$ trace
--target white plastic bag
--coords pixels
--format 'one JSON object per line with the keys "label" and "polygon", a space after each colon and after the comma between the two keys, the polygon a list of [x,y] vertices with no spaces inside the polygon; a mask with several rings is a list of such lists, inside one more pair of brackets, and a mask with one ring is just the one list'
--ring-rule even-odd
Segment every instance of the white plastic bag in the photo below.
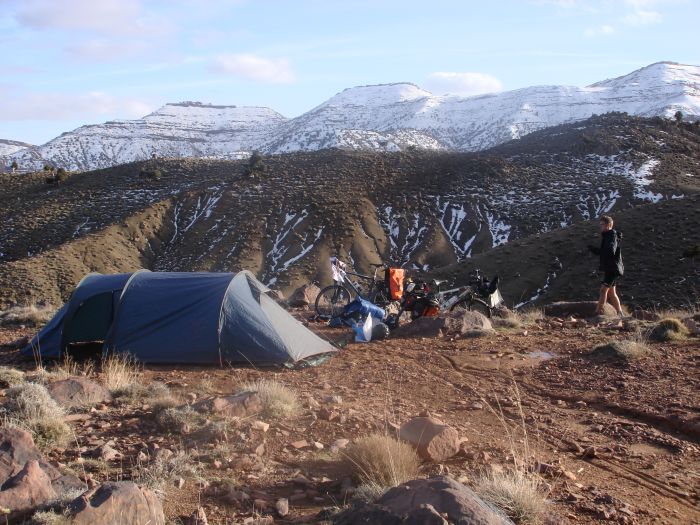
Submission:
{"label": "white plastic bag", "polygon": [[371,341],[372,337],[372,331],[374,324],[374,318],[369,314],[363,322],[353,324],[353,328],[355,332],[355,342],[361,342],[366,343]]}

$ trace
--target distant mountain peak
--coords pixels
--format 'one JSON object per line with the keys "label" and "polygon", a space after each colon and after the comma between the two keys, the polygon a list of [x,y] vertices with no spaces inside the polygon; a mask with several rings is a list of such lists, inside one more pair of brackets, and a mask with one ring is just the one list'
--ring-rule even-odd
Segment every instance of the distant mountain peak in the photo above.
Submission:
{"label": "distant mountain peak", "polygon": [[[625,75],[583,87],[554,85],[536,86],[470,97],[436,96],[412,83],[404,82],[358,86],[346,89],[309,111],[290,120],[270,108],[211,104],[194,101],[169,103],[141,119],[117,121],[82,127],[64,134],[41,146],[12,151],[20,166],[38,169],[45,163],[77,170],[94,169],[151,157],[154,153],[161,157],[190,157],[239,158],[255,150],[272,154],[333,148],[350,150],[397,151],[408,148],[447,151],[471,151],[484,150],[548,127],[581,121],[593,115],[616,111],[641,116],[672,116],[680,110],[688,121],[700,118],[700,67],[665,61],[651,64]],[[0,163],[10,158],[7,151],[0,154]]]}

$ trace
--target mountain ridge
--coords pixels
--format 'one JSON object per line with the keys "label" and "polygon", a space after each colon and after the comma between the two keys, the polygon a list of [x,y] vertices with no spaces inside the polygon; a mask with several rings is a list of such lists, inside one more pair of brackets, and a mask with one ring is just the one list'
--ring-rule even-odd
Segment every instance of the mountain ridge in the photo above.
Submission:
{"label": "mountain ridge", "polygon": [[[90,172],[70,174],[60,185],[47,185],[43,173],[0,175],[0,222],[0,305],[33,299],[59,303],[85,273],[132,271],[141,267],[171,271],[253,271],[262,281],[286,292],[307,281],[329,282],[328,256],[337,255],[362,272],[372,271],[368,264],[383,261],[421,273],[450,265],[489,260],[492,248],[505,248],[496,254],[509,254],[507,298],[511,305],[533,297],[546,283],[547,269],[554,261],[553,246],[539,239],[553,231],[564,230],[607,213],[619,215],[631,209],[645,209],[628,220],[635,223],[639,245],[633,262],[653,268],[668,263],[656,290],[674,280],[667,292],[681,293],[680,272],[687,273],[688,263],[675,260],[676,252],[697,243],[697,205],[700,188],[700,127],[661,118],[641,118],[617,113],[594,117],[579,123],[547,128],[481,153],[420,151],[390,152],[328,150],[263,156],[264,171],[251,177],[245,160],[193,159],[151,159]],[[654,300],[646,282],[630,282],[637,304],[648,305]],[[517,266],[532,267],[530,256],[538,256],[537,268],[516,281]],[[658,234],[648,240],[643,220],[646,213]],[[546,251],[527,250],[528,241],[544,244]],[[578,264],[572,244],[568,261],[560,257],[567,265]],[[590,225],[576,232],[596,237]],[[152,179],[141,174],[157,170],[162,177]],[[569,289],[557,283],[559,298]],[[552,237],[557,243],[568,235],[564,233]],[[595,287],[595,276],[585,286]]]}
{"label": "mountain ridge", "polygon": [[290,119],[267,107],[215,105],[189,101],[167,104],[141,119],[115,121],[84,126],[63,134],[40,146],[31,147],[0,157],[6,164],[16,159],[24,170],[39,169],[46,163],[74,170],[90,170],[153,157],[242,158],[257,150],[270,154],[338,148],[352,150],[399,151],[414,148],[438,151],[481,151],[551,126],[584,120],[592,115],[620,111],[633,115],[671,117],[679,110],[689,119],[700,118],[700,67],[669,62],[658,62],[621,76],[604,80],[585,87],[551,85],[530,87],[469,97],[454,95],[434,95],[409,81],[347,88],[302,115]]}

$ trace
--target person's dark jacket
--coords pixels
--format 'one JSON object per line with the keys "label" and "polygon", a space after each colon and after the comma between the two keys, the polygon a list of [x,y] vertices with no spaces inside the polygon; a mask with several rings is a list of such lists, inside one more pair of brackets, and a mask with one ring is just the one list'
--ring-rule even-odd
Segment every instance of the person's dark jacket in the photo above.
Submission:
{"label": "person's dark jacket", "polygon": [[624,275],[624,268],[621,251],[621,244],[622,234],[613,229],[602,233],[602,236],[600,248],[589,246],[590,251],[600,256],[600,270],[604,272],[614,273],[620,276]]}

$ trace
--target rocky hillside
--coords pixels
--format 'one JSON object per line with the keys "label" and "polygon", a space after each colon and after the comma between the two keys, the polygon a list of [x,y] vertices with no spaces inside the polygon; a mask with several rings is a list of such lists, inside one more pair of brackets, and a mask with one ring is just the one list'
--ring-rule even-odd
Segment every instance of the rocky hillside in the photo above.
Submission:
{"label": "rocky hillside", "polygon": [[[480,254],[505,253],[512,259],[508,277],[532,264],[515,246],[532,246],[530,239],[558,229],[564,238],[570,230],[577,244],[591,226],[571,231],[568,227],[607,212],[619,213],[634,207],[635,227],[643,233],[642,219],[648,216],[659,232],[674,231],[654,249],[638,252],[641,258],[665,257],[676,271],[687,266],[675,266],[676,252],[697,237],[696,198],[700,186],[700,129],[695,125],[612,114],[531,134],[526,138],[482,153],[437,153],[416,151],[390,154],[332,151],[264,156],[264,171],[247,175],[247,160],[155,160],[73,175],[58,186],[45,183],[43,174],[5,175],[0,179],[2,231],[0,235],[0,303],[45,299],[55,302],[63,300],[81,277],[89,271],[126,271],[141,267],[162,270],[254,270],[262,280],[286,291],[308,280],[329,281],[327,257],[337,254],[363,272],[370,262],[389,261],[421,273],[465,260]],[[523,301],[547,284],[549,275],[533,273],[531,280],[508,292],[512,303]],[[648,295],[636,294],[644,302],[653,300]],[[569,273],[572,280],[581,277],[579,271]],[[489,251],[504,244],[507,251]],[[666,257],[666,249],[672,250],[674,260]]]}
{"label": "rocky hillside", "polygon": [[398,151],[413,148],[434,151],[480,151],[551,126],[581,121],[593,115],[616,111],[642,116],[672,117],[678,110],[690,121],[700,118],[700,67],[663,62],[651,65],[624,76],[583,87],[561,86],[539,86],[474,97],[434,95],[412,84],[405,83],[349,88],[301,116],[288,120],[271,109],[228,106],[215,106],[190,103],[169,104],[142,119],[85,126],[64,134],[43,145],[0,156],[0,164],[16,159],[24,169],[39,169],[46,163],[74,170],[89,170],[150,158],[154,153],[160,157],[237,158],[257,149],[269,154],[337,148],[349,150]]}
{"label": "rocky hillside", "polygon": [[[24,142],[2,139],[0,139],[0,157],[10,156],[24,149],[33,147],[32,145]],[[0,165],[0,169],[4,168],[4,164]]]}

